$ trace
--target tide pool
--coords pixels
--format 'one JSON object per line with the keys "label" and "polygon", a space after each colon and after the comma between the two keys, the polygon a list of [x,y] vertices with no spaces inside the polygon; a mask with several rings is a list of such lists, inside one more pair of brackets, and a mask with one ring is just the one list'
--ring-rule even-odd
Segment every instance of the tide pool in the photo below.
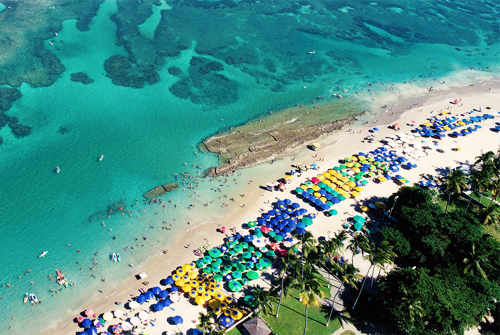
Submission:
{"label": "tide pool", "polygon": [[[23,138],[15,138],[8,126],[0,129],[3,143],[0,147],[1,202],[0,239],[3,254],[0,282],[12,286],[0,288],[2,311],[0,315],[0,334],[13,325],[12,334],[34,333],[38,329],[68,323],[86,302],[99,296],[98,289],[111,292],[146,259],[171,243],[186,227],[186,222],[213,221],[225,214],[220,196],[227,193],[234,197],[246,182],[237,185],[199,177],[204,170],[218,163],[217,156],[200,152],[196,147],[203,138],[286,107],[312,102],[315,97],[341,93],[348,102],[370,108],[370,89],[377,94],[392,94],[391,85],[407,80],[421,87],[430,87],[443,78],[454,78],[454,84],[467,83],[468,77],[457,78],[452,74],[474,67],[490,67],[486,71],[498,73],[498,41],[490,30],[492,25],[477,25],[477,32],[468,31],[457,46],[446,33],[454,35],[453,25],[432,39],[414,37],[425,22],[436,23],[433,9],[423,11],[414,4],[396,10],[390,3],[345,6],[335,2],[298,7],[290,3],[279,4],[283,10],[256,4],[219,9],[219,2],[173,3],[151,6],[152,14],[123,34],[124,23],[111,17],[131,6],[139,6],[137,2],[121,3],[105,0],[90,24],[88,31],[78,31],[76,19],[62,20],[62,30],[43,45],[60,59],[66,70],[52,86],[35,88],[26,83],[19,87],[22,96],[7,113],[32,127],[32,134]],[[164,57],[154,68],[160,78],[158,83],[138,89],[114,85],[103,65],[113,55],[145,60]],[[145,204],[141,195],[153,187],[173,181],[180,182],[180,190],[162,196],[162,203]],[[317,114],[302,117],[313,123],[333,120],[340,110],[318,110]],[[61,287],[52,280],[57,268],[77,283],[56,294]],[[21,301],[26,292],[36,293],[43,305],[31,306]],[[85,72],[94,82],[89,84],[71,81],[71,74]],[[417,12],[423,22],[416,20],[413,32],[403,26],[407,20],[414,20]],[[120,252],[123,261],[117,264],[109,260],[110,252]],[[447,6],[450,21],[459,15]],[[50,251],[44,259],[37,256],[44,250]],[[495,15],[482,12],[477,15],[487,18]],[[380,16],[380,22],[373,22],[374,13]],[[241,178],[257,177],[245,172]],[[214,206],[202,206],[214,199]],[[292,116],[281,121],[290,122]]]}

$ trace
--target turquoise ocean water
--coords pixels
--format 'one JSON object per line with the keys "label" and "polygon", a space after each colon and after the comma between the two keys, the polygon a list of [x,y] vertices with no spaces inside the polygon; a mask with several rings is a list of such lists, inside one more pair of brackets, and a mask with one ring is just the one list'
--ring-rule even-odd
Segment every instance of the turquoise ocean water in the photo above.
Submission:
{"label": "turquoise ocean water", "polygon": [[[367,2],[303,1],[299,4],[276,0],[265,3],[250,1],[169,1],[150,6],[147,16],[137,22],[112,16],[132,10],[139,3],[104,0],[90,23],[88,31],[78,31],[75,19],[64,20],[62,29],[43,45],[60,59],[66,70],[52,86],[34,88],[25,82],[19,89],[23,95],[7,113],[32,127],[32,134],[17,139],[7,126],[1,129],[0,241],[2,260],[0,283],[12,286],[0,288],[0,334],[6,333],[10,325],[15,329],[8,334],[37,334],[36,329],[65,323],[74,316],[67,313],[81,305],[101,287],[109,289],[134,272],[127,264],[138,264],[157,251],[156,246],[165,247],[185,226],[185,221],[198,222],[215,220],[225,213],[217,205],[206,210],[201,204],[213,199],[220,205],[219,194],[211,191],[219,182],[199,179],[199,198],[191,189],[177,191],[163,197],[163,205],[143,205],[142,195],[153,186],[175,180],[174,173],[189,172],[194,177],[202,171],[192,165],[201,165],[204,169],[217,164],[217,157],[199,152],[195,147],[202,138],[260,116],[270,110],[310,101],[314,96],[330,94],[338,85],[367,93],[366,82],[399,81],[433,73],[432,81],[472,67],[496,74],[499,58],[498,35],[493,31],[498,22],[498,7],[488,0],[473,8],[459,1],[452,6],[443,0],[405,3]],[[162,58],[155,66],[159,81],[139,89],[115,85],[107,75],[103,63],[113,55],[132,57],[140,63]],[[57,294],[49,291],[60,288],[49,276],[55,277],[55,269],[61,269],[75,285]],[[132,215],[92,216],[123,200]],[[34,292],[44,304],[32,307],[21,302],[25,292]],[[95,81],[88,85],[71,81],[70,73],[84,72]],[[143,236],[156,245],[125,252],[123,248],[137,243]],[[122,252],[123,263],[109,263],[109,252]],[[174,224],[171,231],[158,229],[163,221]],[[209,68],[210,61],[222,64],[223,68]],[[43,259],[36,257],[45,249],[50,253]],[[187,209],[192,202],[197,204],[196,211]],[[174,66],[181,74],[171,74]],[[92,258],[96,258],[98,265],[92,266]],[[99,279],[107,277],[105,285]]]}

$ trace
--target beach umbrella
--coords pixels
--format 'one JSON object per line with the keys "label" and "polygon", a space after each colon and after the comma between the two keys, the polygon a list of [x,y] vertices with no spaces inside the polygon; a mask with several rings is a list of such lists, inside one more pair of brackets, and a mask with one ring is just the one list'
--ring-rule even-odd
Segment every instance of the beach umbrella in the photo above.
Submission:
{"label": "beach umbrella", "polygon": [[86,318],[81,322],[81,325],[85,328],[90,327],[92,325],[92,321],[90,319]]}
{"label": "beach umbrella", "polygon": [[140,304],[136,301],[132,301],[128,303],[130,309],[134,309],[138,307],[139,305]]}
{"label": "beach umbrella", "polygon": [[330,209],[329,212],[330,215],[337,215],[338,213],[338,211],[334,209]]}
{"label": "beach umbrella", "polygon": [[113,325],[111,331],[115,334],[121,334],[123,331],[123,329],[121,325],[119,324],[115,324],[117,325]]}
{"label": "beach umbrella", "polygon": [[232,292],[239,292],[242,288],[242,286],[240,282],[236,280],[233,280],[229,282],[229,287]]}
{"label": "beach umbrella", "polygon": [[189,292],[189,296],[192,298],[194,298],[198,296],[198,292],[195,290],[191,290],[193,291]]}
{"label": "beach umbrella", "polygon": [[253,221],[251,221],[247,223],[248,226],[252,228],[257,226],[257,223]]}
{"label": "beach umbrella", "polygon": [[254,271],[249,271],[245,273],[246,277],[250,280],[255,280],[259,278],[260,277],[258,273]]}
{"label": "beach umbrella", "polygon": [[195,302],[196,304],[201,306],[202,305],[205,303],[205,299],[203,297],[199,296],[198,295],[195,299]]}
{"label": "beach umbrella", "polygon": [[95,313],[93,309],[89,309],[85,311],[85,315],[91,317],[95,317]]}
{"label": "beach umbrella", "polygon": [[212,262],[213,260],[213,258],[209,256],[206,256],[202,258],[202,261],[206,264],[208,264]]}
{"label": "beach umbrella", "polygon": [[242,251],[243,249],[240,245],[236,245],[233,249],[236,253],[238,253]]}
{"label": "beach umbrella", "polygon": [[130,331],[134,328],[133,327],[129,322],[123,322],[122,325],[123,330],[126,331]]}
{"label": "beach umbrella", "polygon": [[314,224],[313,223],[312,219],[309,217],[306,216],[302,218],[301,221],[303,223],[307,226],[310,225]]}
{"label": "beach umbrella", "polygon": [[213,258],[217,258],[221,256],[221,254],[222,254],[220,250],[216,248],[211,249],[208,253],[209,255],[209,256]]}
{"label": "beach umbrella", "polygon": [[172,319],[173,323],[177,325],[179,324],[183,324],[183,318],[180,316],[174,316]]}
{"label": "beach umbrella", "polygon": [[250,252],[244,252],[243,254],[242,252],[242,257],[246,259],[252,258],[250,257],[252,256]]}
{"label": "beach umbrella", "polygon": [[240,279],[242,276],[241,272],[237,271],[233,271],[235,272],[232,272],[232,275],[233,279]]}
{"label": "beach umbrella", "polygon": [[138,325],[142,322],[141,321],[138,317],[133,316],[135,317],[130,318],[129,322],[133,325]]}
{"label": "beach umbrella", "polygon": [[231,327],[234,323],[234,319],[232,317],[226,316],[222,316],[219,321],[221,325],[225,328],[227,328]]}
{"label": "beach umbrella", "polygon": [[375,202],[375,206],[380,209],[384,209],[386,208],[386,204],[382,202]]}
{"label": "beach umbrella", "polygon": [[160,293],[161,289],[160,287],[156,286],[152,288],[151,291],[154,295],[158,295]]}
{"label": "beach umbrella", "polygon": [[158,312],[163,310],[164,309],[164,305],[161,303],[157,303],[153,305],[154,310]]}
{"label": "beach umbrella", "polygon": [[154,294],[150,291],[147,291],[143,294],[144,296],[147,300],[152,299],[154,298]]}
{"label": "beach umbrella", "polygon": [[301,228],[297,228],[295,231],[296,234],[301,235],[305,235],[306,231],[305,229]]}
{"label": "beach umbrella", "polygon": [[137,316],[138,316],[138,318],[142,320],[146,320],[149,319],[149,315],[146,311],[143,311],[139,312]]}
{"label": "beach umbrella", "polygon": [[122,310],[120,309],[118,309],[114,311],[114,316],[117,318],[121,318],[124,314]]}
{"label": "beach umbrella", "polygon": [[355,222],[354,227],[355,230],[358,231],[362,230],[363,224],[359,222]]}
{"label": "beach umbrella", "polygon": [[218,294],[217,292],[216,296],[215,294],[213,298],[216,300],[221,302],[225,300],[226,296],[222,293],[219,292]]}
{"label": "beach umbrella", "polygon": [[178,287],[176,286],[172,286],[170,289],[171,294],[173,292],[177,292],[178,291]]}
{"label": "beach umbrella", "polygon": [[94,326],[92,326],[87,329],[87,334],[92,335],[96,335],[97,333],[97,328]]}
{"label": "beach umbrella", "polygon": [[108,312],[103,315],[103,319],[106,321],[110,321],[111,320],[114,318],[112,313]]}
{"label": "beach umbrella", "polygon": [[259,258],[259,264],[263,264],[261,265],[266,268],[272,265],[271,261],[265,258],[261,258],[260,260]]}

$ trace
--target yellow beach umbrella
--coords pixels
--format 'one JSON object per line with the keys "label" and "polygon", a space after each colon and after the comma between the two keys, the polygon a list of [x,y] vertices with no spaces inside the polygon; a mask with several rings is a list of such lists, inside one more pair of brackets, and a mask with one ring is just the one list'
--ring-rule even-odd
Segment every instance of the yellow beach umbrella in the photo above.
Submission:
{"label": "yellow beach umbrella", "polygon": [[323,197],[320,197],[319,200],[325,203],[326,203],[327,199]]}
{"label": "yellow beach umbrella", "polygon": [[181,269],[177,269],[176,274],[182,277],[183,276],[185,275],[185,271],[180,268]]}
{"label": "yellow beach umbrella", "polygon": [[218,283],[217,283],[212,286],[215,290],[220,291],[218,290],[222,289],[222,285]]}
{"label": "yellow beach umbrella", "polygon": [[195,299],[196,304],[200,305],[200,306],[204,304],[205,303],[205,299],[204,301],[203,297],[199,296],[198,295]]}
{"label": "yellow beach umbrella", "polygon": [[225,300],[224,298],[224,303],[228,304],[229,305],[234,302],[234,299],[230,296],[226,296]]}
{"label": "yellow beach umbrella", "polygon": [[220,301],[216,299],[213,299],[209,301],[209,306],[214,309],[216,308],[220,308],[221,307],[221,303]]}
{"label": "yellow beach umbrella", "polygon": [[315,177],[321,181],[325,179],[326,178],[322,175],[320,174]]}
{"label": "yellow beach umbrella", "polygon": [[176,274],[175,273],[172,277],[174,281],[177,281],[181,279],[181,276],[180,276]]}
{"label": "yellow beach umbrella", "polygon": [[195,288],[199,286],[199,282],[198,282],[194,280],[190,282],[190,285]]}
{"label": "yellow beach umbrella", "polygon": [[235,320],[239,320],[243,317],[243,313],[239,309],[235,308],[231,308],[233,309],[230,309],[231,314],[229,315]]}
{"label": "yellow beach umbrella", "polygon": [[346,184],[350,187],[356,187],[356,184],[354,182],[350,181]]}
{"label": "yellow beach umbrella", "polygon": [[378,178],[380,182],[384,182],[388,180],[384,177],[380,177]]}
{"label": "yellow beach umbrella", "polygon": [[349,181],[348,177],[345,177],[345,176],[341,178],[342,181],[346,183],[346,182],[350,182]]}
{"label": "yellow beach umbrella", "polygon": [[357,173],[361,172],[359,171],[361,170],[357,167],[352,168],[353,171]]}
{"label": "yellow beach umbrella", "polygon": [[352,193],[351,191],[351,195],[354,197],[359,197],[360,195],[357,191],[353,191]]}
{"label": "yellow beach umbrella", "polygon": [[202,286],[198,286],[196,289],[196,291],[200,294],[205,292],[205,288]]}
{"label": "yellow beach umbrella", "polygon": [[353,161],[358,161],[358,158],[354,156],[350,156],[352,157],[348,157]]}
{"label": "yellow beach umbrella", "polygon": [[182,287],[184,285],[185,281],[181,279],[176,281],[175,280],[175,285],[179,287]]}
{"label": "yellow beach umbrella", "polygon": [[198,294],[195,290],[191,290],[193,291],[190,291],[189,295],[191,298],[195,298],[199,295]]}
{"label": "yellow beach umbrella", "polygon": [[344,192],[345,191],[341,188],[336,188],[335,191],[339,194],[343,194]]}
{"label": "yellow beach umbrella", "polygon": [[369,210],[369,207],[365,206],[360,206],[360,209],[365,212]]}
{"label": "yellow beach umbrella", "polygon": [[333,175],[337,172],[334,170],[328,170],[328,173],[331,175]]}
{"label": "yellow beach umbrella", "polygon": [[312,188],[314,191],[319,191],[321,188],[319,186],[315,185],[313,185]]}
{"label": "yellow beach umbrella", "polygon": [[335,176],[331,176],[329,179],[331,182],[335,182],[337,179]]}
{"label": "yellow beach umbrella", "polygon": [[190,271],[188,274],[188,276],[190,279],[194,279],[198,277],[198,272],[196,271]]}
{"label": "yellow beach umbrella", "polygon": [[346,163],[346,165],[345,163],[346,167],[351,168],[353,167],[353,163]]}
{"label": "yellow beach umbrella", "polygon": [[335,183],[336,184],[340,186],[344,184],[344,182],[340,180],[336,180]]}
{"label": "yellow beach umbrella", "polygon": [[321,196],[321,194],[317,192],[316,191],[313,195],[318,198],[322,197]]}
{"label": "yellow beach umbrella", "polygon": [[207,281],[204,281],[204,282],[200,284],[200,288],[201,286],[205,289],[206,289],[210,287],[211,283]]}
{"label": "yellow beach umbrella", "polygon": [[324,179],[326,180],[323,180],[323,183],[326,185],[330,185],[331,183],[332,182],[328,179]]}
{"label": "yellow beach umbrella", "polygon": [[205,292],[200,295],[205,301],[209,301],[212,298],[210,294],[206,292]]}
{"label": "yellow beach umbrella", "polygon": [[343,184],[342,189],[346,191],[350,190],[350,187],[348,185],[344,185]]}
{"label": "yellow beach umbrella", "polygon": [[309,188],[305,185],[301,185],[300,188],[304,190],[307,190]]}
{"label": "yellow beach umbrella", "polygon": [[214,299],[215,299],[220,302],[223,302],[224,301],[226,296],[222,293],[221,292],[217,293],[215,296],[214,294]]}
{"label": "yellow beach umbrella", "polygon": [[223,311],[223,314],[228,317],[232,316],[231,315],[231,310],[229,309],[227,309]]}
{"label": "yellow beach umbrella", "polygon": [[184,292],[190,292],[192,289],[191,285],[187,284],[183,284],[185,285],[181,285],[183,286],[181,287]]}
{"label": "yellow beach umbrella", "polygon": [[191,265],[189,264],[185,264],[182,266],[182,270],[186,273],[192,270],[193,269]]}
{"label": "yellow beach umbrella", "polygon": [[329,178],[330,176],[331,175],[327,172],[323,172],[322,174],[325,178]]}
{"label": "yellow beach umbrella", "polygon": [[210,295],[214,295],[218,293],[218,291],[212,288],[208,289],[206,293]]}
{"label": "yellow beach umbrella", "polygon": [[364,188],[358,186],[358,187],[355,188],[356,191],[360,192],[364,191]]}
{"label": "yellow beach umbrella", "polygon": [[219,315],[222,311],[223,310],[219,307],[213,308],[213,311],[212,311],[215,315]]}
{"label": "yellow beach umbrella", "polygon": [[425,122],[424,125],[429,127],[433,125],[429,122]]}

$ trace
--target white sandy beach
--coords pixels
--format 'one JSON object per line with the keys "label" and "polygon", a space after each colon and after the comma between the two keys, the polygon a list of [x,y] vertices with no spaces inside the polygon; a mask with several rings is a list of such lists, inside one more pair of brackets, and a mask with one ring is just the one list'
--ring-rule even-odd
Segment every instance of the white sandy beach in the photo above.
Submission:
{"label": "white sandy beach", "polygon": [[[260,209],[269,210],[272,202],[278,198],[282,199],[289,198],[295,201],[296,196],[289,193],[303,182],[337,165],[340,159],[362,151],[367,152],[381,146],[379,140],[387,136],[410,132],[412,127],[405,125],[413,120],[418,124],[424,123],[428,117],[437,115],[440,110],[450,110],[452,115],[465,113],[481,106],[484,112],[497,117],[481,123],[482,129],[465,137],[454,138],[446,137],[439,141],[439,148],[448,148],[443,154],[429,149],[429,155],[421,158],[417,162],[419,168],[397,172],[410,181],[409,185],[419,181],[419,174],[424,173],[437,174],[436,170],[456,166],[467,161],[472,161],[482,151],[497,150],[500,144],[500,133],[489,130],[499,119],[500,89],[495,88],[487,92],[488,85],[475,87],[464,87],[454,91],[427,95],[425,101],[409,110],[411,101],[406,100],[398,104],[397,108],[379,116],[376,125],[370,121],[368,125],[359,125],[354,128],[354,133],[343,131],[321,139],[321,148],[316,153],[304,148],[296,153],[295,160],[287,157],[271,165],[267,164],[251,168],[262,176],[258,180],[254,179],[244,197],[238,197],[236,204],[245,204],[244,208],[238,206],[229,213],[223,221],[209,223],[192,228],[179,237],[174,245],[169,246],[168,255],[158,254],[136,269],[136,274],[145,271],[148,275],[149,287],[160,286],[160,281],[170,275],[175,268],[196,259],[192,251],[205,243],[204,238],[208,239],[213,247],[222,244],[225,235],[217,231],[219,226],[234,227],[240,231],[242,225],[260,216]],[[337,216],[327,217],[320,213],[309,228],[316,238],[341,229],[344,220],[359,213],[359,204],[368,203],[372,197],[386,197],[397,191],[400,186],[389,181],[381,184],[370,183],[361,194],[361,198],[344,201],[334,207],[339,212]],[[175,311],[169,308],[157,313],[150,313],[156,319],[154,327],[150,325],[136,330],[134,334],[138,334],[142,331],[154,335],[169,330],[185,332],[196,326],[191,320],[197,320],[199,312],[206,311],[201,307],[193,305],[184,299],[173,305]],[[136,278],[128,278],[123,285],[114,292],[104,292],[101,300],[91,302],[82,309],[93,308],[97,315],[120,308],[126,311],[125,304],[132,294],[139,295],[138,289],[143,286]],[[316,162],[321,167],[316,171],[307,171],[299,178],[295,178],[284,193],[263,191],[259,186],[265,186],[267,182],[274,182],[282,177],[298,162],[307,165]],[[82,312],[73,310],[73,316],[63,325],[46,331],[41,334],[74,334],[82,329],[72,320]],[[369,134],[368,130],[376,126],[381,130],[372,134],[376,135],[374,142],[370,144],[360,142]],[[168,324],[167,318],[180,314],[185,322],[178,327]],[[369,264],[363,262],[360,256],[356,256],[354,264],[365,274]],[[401,129],[397,132],[387,127],[397,121]],[[317,211],[300,200],[301,206],[307,208],[312,213]],[[462,106],[448,104],[455,99],[461,99]],[[145,304],[128,315],[136,314],[141,308],[147,310],[149,306]],[[387,115],[400,110],[404,110],[403,114]],[[458,146],[462,147],[462,151],[451,151]],[[117,301],[123,302],[121,308],[116,305]],[[493,109],[485,110],[485,106],[493,106]],[[183,247],[191,242],[189,250]],[[425,139],[429,144],[433,139]],[[415,143],[421,142],[416,138]]]}

